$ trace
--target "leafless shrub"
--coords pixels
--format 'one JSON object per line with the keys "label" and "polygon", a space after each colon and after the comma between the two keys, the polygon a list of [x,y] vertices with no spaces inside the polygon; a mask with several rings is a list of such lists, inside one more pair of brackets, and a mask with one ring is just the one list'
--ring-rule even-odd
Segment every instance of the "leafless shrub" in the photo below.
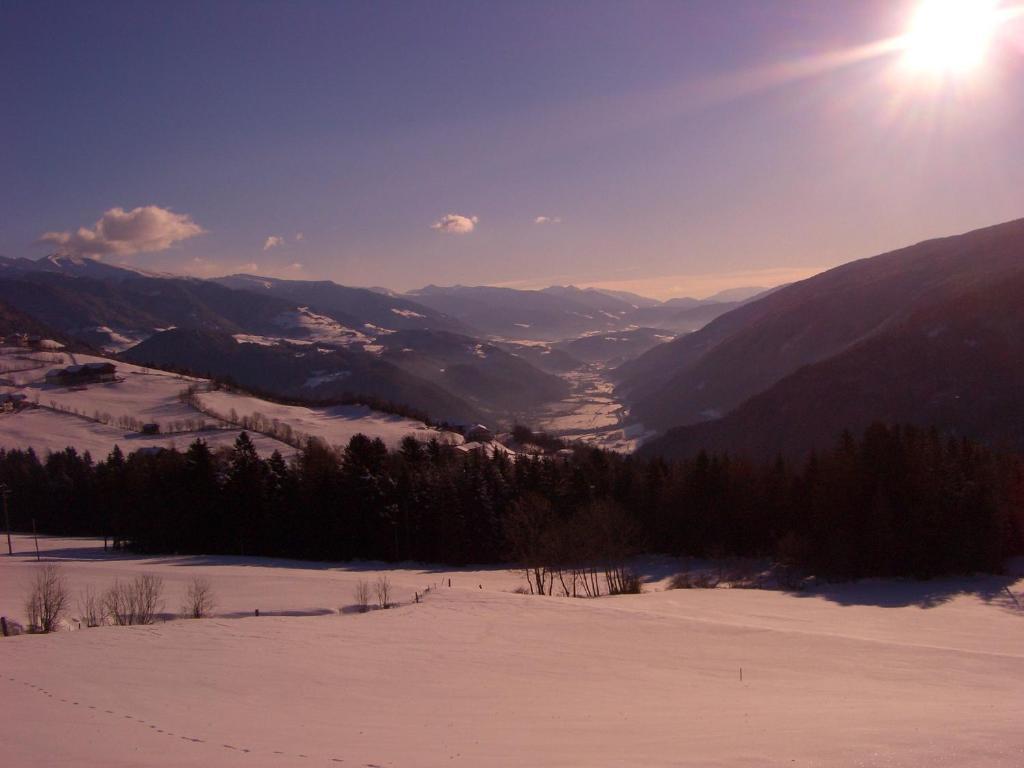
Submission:
{"label": "leafless shrub", "polygon": [[37,568],[29,584],[27,596],[25,600],[25,608],[32,631],[47,633],[56,631],[67,610],[69,602],[69,592],[66,580],[59,566],[54,564],[46,564]]}
{"label": "leafless shrub", "polygon": [[137,577],[133,583],[133,589],[136,600],[138,623],[143,624],[149,624],[153,623],[162,607],[162,599],[163,583],[161,577],[150,574],[144,574]]}
{"label": "leafless shrub", "polygon": [[103,607],[107,616],[117,625],[153,624],[162,605],[162,597],[163,583],[160,577],[150,574],[141,574],[129,583],[116,580],[103,596]]}
{"label": "leafless shrub", "polygon": [[209,579],[197,575],[189,583],[186,590],[185,602],[181,612],[186,618],[204,618],[210,616],[215,606],[215,597]]}
{"label": "leafless shrub", "polygon": [[642,581],[639,575],[638,575],[629,568],[621,565],[617,565],[606,568],[606,581],[609,595],[628,594],[640,594],[642,591]]}
{"label": "leafless shrub", "polygon": [[381,575],[377,580],[375,584],[375,590],[378,606],[383,609],[388,609],[391,605],[391,593],[392,587],[389,578],[385,575]]}
{"label": "leafless shrub", "polygon": [[366,580],[359,580],[354,589],[354,600],[361,613],[369,611],[369,605],[371,597],[371,588],[370,583]]}
{"label": "leafless shrub", "polygon": [[88,628],[98,627],[103,623],[104,613],[102,599],[90,585],[80,593],[78,603],[78,609],[81,622]]}
{"label": "leafless shrub", "polygon": [[669,583],[669,589],[699,589],[716,588],[718,581],[711,573],[702,573],[692,574],[688,572],[683,572],[673,576]]}
{"label": "leafless shrub", "polygon": [[102,598],[102,607],[104,615],[115,624],[121,626],[135,623],[134,608],[132,602],[130,584],[116,580],[114,584],[105,591]]}
{"label": "leafless shrub", "polygon": [[530,590],[526,587],[519,585],[512,590],[513,593],[516,594],[526,595],[531,594]]}

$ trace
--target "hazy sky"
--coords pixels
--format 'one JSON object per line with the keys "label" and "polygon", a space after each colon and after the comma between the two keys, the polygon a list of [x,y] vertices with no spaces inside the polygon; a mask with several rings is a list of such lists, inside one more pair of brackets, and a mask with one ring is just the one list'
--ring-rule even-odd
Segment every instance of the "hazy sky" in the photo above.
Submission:
{"label": "hazy sky", "polygon": [[861,48],[904,33],[916,3],[895,0],[709,0],[685,2],[267,2],[4,2],[0,11],[0,255],[37,257],[58,249],[146,267],[204,275],[243,270],[405,289],[429,283],[498,284],[531,287],[552,283],[603,284],[655,295],[707,294],[728,286],[774,284],[913,242],[1024,216],[1024,19],[1005,23],[981,67],[954,79],[909,72],[900,54]]}

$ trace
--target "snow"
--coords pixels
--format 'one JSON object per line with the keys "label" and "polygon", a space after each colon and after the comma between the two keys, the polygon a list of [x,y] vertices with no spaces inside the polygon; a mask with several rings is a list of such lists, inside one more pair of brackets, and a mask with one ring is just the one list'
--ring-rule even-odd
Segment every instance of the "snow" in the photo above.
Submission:
{"label": "snow", "polygon": [[[355,582],[378,576],[380,564],[339,565],[244,558],[108,556],[91,540],[40,540],[44,560],[60,562],[74,590],[149,571],[164,578],[167,610],[175,610],[188,580],[199,574],[210,578],[220,604],[215,618],[0,639],[0,737],[6,764],[21,766],[436,766],[509,767],[714,766],[721,768],[767,766],[1016,768],[1024,761],[1022,615],[1001,589],[1011,580],[995,578],[845,585],[799,595],[757,590],[682,590],[585,601],[511,594],[522,579],[515,571],[408,567],[387,569],[401,607],[362,614],[347,612]],[[34,568],[31,537],[15,537],[16,556],[0,558],[0,613],[22,621],[22,588]],[[412,592],[435,586],[417,605]]]}
{"label": "snow", "polygon": [[[0,414],[0,449],[33,449],[40,455],[73,447],[80,453],[90,452],[95,459],[105,458],[117,444],[125,453],[151,447],[172,448],[183,451],[199,437],[213,449],[232,446],[240,433],[239,429],[220,429],[145,436],[69,414],[59,413],[39,408],[31,408],[14,413]],[[297,452],[289,445],[258,434],[250,434],[260,455],[268,456],[276,450],[288,459]],[[200,416],[193,411],[193,417]]]}
{"label": "snow", "polygon": [[[150,369],[114,360],[119,381],[72,388],[47,386],[44,380],[46,370],[75,363],[108,362],[106,358],[80,354],[27,353],[23,349],[0,349],[0,394],[17,391],[26,395],[28,404],[39,404],[13,413],[0,413],[0,449],[33,448],[38,452],[59,451],[69,446],[98,458],[106,456],[117,444],[126,452],[149,447],[175,447],[182,451],[198,437],[204,440],[213,448],[232,445],[241,431],[181,401],[178,396],[191,385],[208,386],[207,380]],[[422,422],[378,412],[364,406],[313,408],[277,405],[254,397],[225,392],[207,392],[198,394],[205,407],[226,418],[233,408],[240,417],[257,413],[290,426],[296,432],[325,439],[331,445],[344,445],[357,433],[381,438],[391,447],[397,447],[403,437],[410,434],[425,441],[437,437],[441,442],[462,443],[461,435],[431,429]],[[296,449],[278,440],[251,433],[258,452],[267,456],[276,450],[286,457],[295,455]],[[160,425],[162,434],[145,436],[128,430],[129,422],[137,426],[154,422]],[[307,380],[308,387],[317,379],[324,381],[334,373]],[[200,429],[203,424],[221,429]],[[102,424],[94,420],[99,414]]]}
{"label": "snow", "polygon": [[321,438],[330,445],[346,445],[354,434],[362,433],[370,437],[379,437],[391,448],[397,447],[408,434],[426,442],[437,437],[441,442],[458,443],[463,440],[459,434],[432,429],[420,421],[374,411],[366,406],[358,405],[315,407],[280,405],[246,395],[222,391],[211,391],[196,394],[205,410],[227,417],[233,409],[240,416],[251,416],[258,413],[270,420],[289,424],[293,430],[309,436]]}
{"label": "snow", "polygon": [[96,333],[102,334],[107,336],[107,342],[104,346],[105,350],[113,352],[120,352],[138,344],[150,335],[149,333],[142,333],[134,331],[124,330],[119,331],[106,326],[98,326],[92,329]]}
{"label": "snow", "polygon": [[[282,339],[272,337],[250,334],[234,334],[233,337],[236,342],[240,344],[248,343],[263,346],[276,346]],[[313,342],[307,342],[312,344]]]}
{"label": "snow", "polygon": [[121,380],[103,384],[91,384],[81,388],[30,386],[24,390],[33,400],[38,393],[40,404],[45,406],[54,405],[59,409],[68,409],[92,417],[96,412],[108,414],[115,419],[122,416],[135,418],[145,422],[157,422],[164,426],[168,421],[194,419],[199,416],[192,408],[178,400],[178,395],[197,380],[175,374],[158,371],[144,373],[133,367],[129,368],[120,363],[116,363]]}
{"label": "snow", "polygon": [[310,388],[314,388],[326,383],[341,380],[347,378],[351,375],[351,371],[337,371],[326,373],[319,373],[310,377],[304,382],[303,387]]}
{"label": "snow", "polygon": [[298,331],[301,338],[327,343],[328,342],[343,345],[368,343],[370,339],[359,331],[346,327],[329,317],[312,312],[308,307],[300,307],[295,311],[290,311],[281,314],[274,319],[274,324],[287,330]]}
{"label": "snow", "polygon": [[408,319],[415,318],[424,318],[425,316],[412,310],[407,309],[391,308],[391,312],[395,314]]}

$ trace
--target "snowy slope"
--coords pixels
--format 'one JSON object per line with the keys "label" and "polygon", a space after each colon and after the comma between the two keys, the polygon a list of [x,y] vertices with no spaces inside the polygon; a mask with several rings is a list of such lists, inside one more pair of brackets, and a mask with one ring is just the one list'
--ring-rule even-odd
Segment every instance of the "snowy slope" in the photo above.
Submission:
{"label": "snowy slope", "polygon": [[420,421],[374,411],[367,406],[357,405],[314,407],[280,405],[246,395],[222,391],[201,392],[197,396],[205,412],[229,417],[233,410],[239,417],[261,414],[268,419],[289,424],[295,431],[324,440],[329,445],[344,446],[357,433],[380,438],[391,448],[396,448],[404,437],[411,435],[422,441],[428,441],[434,438],[447,443],[460,443],[464,440],[460,434],[430,428]]}
{"label": "snowy slope", "polygon": [[[174,448],[184,452],[195,439],[200,438],[212,449],[232,446],[240,433],[240,429],[224,429],[146,436],[98,423],[69,414],[58,413],[44,409],[30,409],[16,414],[0,414],[0,449],[34,449],[41,457],[49,451],[60,451],[67,447],[75,448],[79,453],[90,452],[94,459],[104,459],[117,444],[125,454],[144,448]],[[287,444],[262,435],[250,434],[256,448],[261,455],[268,456],[277,450],[286,458],[296,455],[296,450]]]}
{"label": "snowy slope", "polygon": [[[46,559],[59,560],[76,587],[145,571],[163,575],[172,607],[191,575],[208,575],[221,600],[220,618],[130,628],[110,628],[0,639],[0,740],[9,765],[132,766],[672,766],[1020,766],[1024,749],[1019,723],[1024,710],[1024,655],[1020,643],[1023,616],[1007,601],[952,594],[959,587],[998,592],[997,581],[858,585],[802,596],[755,590],[675,591],[589,601],[523,596],[504,591],[518,583],[512,571],[390,570],[402,608],[365,614],[340,613],[357,579],[376,575],[371,566],[346,567],[234,558],[107,558],[78,542],[43,540]],[[0,558],[0,613],[20,616],[19,586],[31,574],[30,539],[16,539],[17,556]],[[317,615],[229,618],[255,608]],[[443,583],[420,604],[408,604],[414,589]],[[933,592],[950,596],[933,608],[917,598]]]}
{"label": "snowy slope", "polygon": [[[236,426],[197,410],[178,397],[191,385],[206,385],[204,380],[116,361],[118,381],[71,388],[46,385],[46,371],[74,363],[101,362],[104,358],[81,354],[43,353],[8,348],[0,349],[0,393],[13,392],[25,394],[28,402],[39,406],[12,413],[0,413],[0,448],[33,448],[42,453],[72,447],[104,458],[117,443],[126,452],[145,447],[175,447],[182,451],[199,436],[212,447],[232,444],[240,432]],[[421,422],[378,412],[362,405],[315,409],[278,405],[249,396],[222,392],[201,393],[204,409],[229,417],[233,408],[237,417],[259,414],[290,426],[294,432],[325,439],[330,445],[344,445],[357,433],[380,438],[393,448],[410,434],[426,441],[436,436],[444,442],[461,443],[461,435],[431,429]],[[286,457],[296,454],[293,447],[269,436],[252,434],[257,449],[266,456],[278,449]],[[160,435],[146,436],[137,433],[142,423],[157,423],[162,430]]]}

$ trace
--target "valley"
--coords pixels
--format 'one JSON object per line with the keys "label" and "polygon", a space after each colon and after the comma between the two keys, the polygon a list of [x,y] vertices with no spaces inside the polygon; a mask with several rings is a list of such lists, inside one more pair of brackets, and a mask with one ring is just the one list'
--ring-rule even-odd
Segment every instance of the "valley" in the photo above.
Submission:
{"label": "valley", "polygon": [[0,211],[0,768],[1022,768],[1024,764],[1024,181],[1024,0],[610,0],[242,1],[0,1]]}

